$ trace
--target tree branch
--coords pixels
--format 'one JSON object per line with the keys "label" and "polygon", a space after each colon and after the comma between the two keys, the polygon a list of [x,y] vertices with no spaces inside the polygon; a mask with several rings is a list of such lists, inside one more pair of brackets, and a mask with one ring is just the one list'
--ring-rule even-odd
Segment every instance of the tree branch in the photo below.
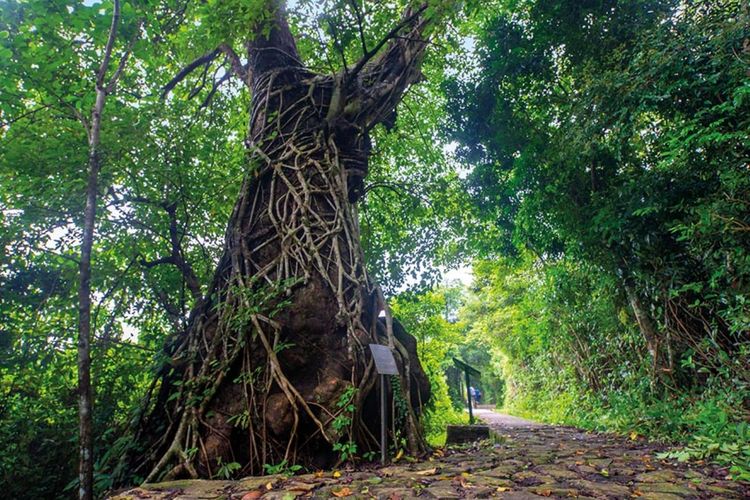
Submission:
{"label": "tree branch", "polygon": [[418,19],[421,14],[426,10],[427,6],[425,3],[418,10],[413,13],[407,13],[401,21],[380,40],[372,50],[366,52],[354,67],[348,76],[353,79],[364,67],[367,63],[375,57],[378,53],[390,40],[394,39],[403,28],[411,24]]}
{"label": "tree branch", "polygon": [[243,65],[239,57],[232,47],[226,43],[221,43],[218,48],[221,52],[225,54],[229,60],[231,65],[232,71],[246,86],[249,85],[250,75],[247,67]]}
{"label": "tree branch", "polygon": [[106,87],[106,92],[109,93],[113,92],[120,78],[134,46],[140,34],[140,30],[145,20],[141,19],[138,23],[136,30],[125,51],[120,58],[118,65],[114,73],[110,79]]}
{"label": "tree branch", "polygon": [[354,12],[357,21],[359,34],[363,52],[363,56],[368,53],[364,32],[363,25],[363,16],[360,10],[356,0],[350,0],[350,3]]}
{"label": "tree branch", "polygon": [[215,60],[222,51],[218,48],[217,48],[197,58],[180,71],[178,74],[163,87],[162,98],[166,97],[174,88],[178,84],[197,68],[203,65],[209,64]]}
{"label": "tree branch", "polygon": [[98,89],[103,89],[106,72],[108,68],[117,34],[117,28],[120,17],[120,4],[119,0],[114,0],[114,9],[107,43],[105,47],[105,52],[97,76],[97,82],[96,84]]}

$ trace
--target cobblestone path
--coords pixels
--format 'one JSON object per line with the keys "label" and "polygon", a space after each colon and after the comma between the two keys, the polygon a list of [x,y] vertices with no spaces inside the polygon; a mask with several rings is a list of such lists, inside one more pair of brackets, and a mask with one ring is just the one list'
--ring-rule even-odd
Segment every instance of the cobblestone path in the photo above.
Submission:
{"label": "cobblestone path", "polygon": [[393,500],[412,498],[501,498],[514,500],[553,498],[652,499],[656,500],[693,499],[750,499],[750,485],[727,480],[727,470],[706,464],[680,464],[658,460],[654,456],[665,448],[640,440],[633,440],[608,434],[590,433],[568,427],[542,425],[479,408],[477,415],[488,423],[497,435],[493,442],[484,442],[461,448],[437,450],[433,456],[418,462],[400,462],[386,467],[319,472],[289,478],[282,476],[254,477],[236,481],[178,481],[137,488],[112,497],[118,500],[149,498],[155,500],[178,499],[225,499],[230,500],[314,498],[379,498]]}

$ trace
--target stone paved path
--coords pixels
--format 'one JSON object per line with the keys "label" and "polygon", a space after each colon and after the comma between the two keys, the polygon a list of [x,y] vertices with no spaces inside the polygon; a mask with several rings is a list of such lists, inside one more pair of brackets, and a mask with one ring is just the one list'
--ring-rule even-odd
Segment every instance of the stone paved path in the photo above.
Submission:
{"label": "stone paved path", "polygon": [[481,406],[478,408],[473,410],[474,415],[488,424],[492,426],[495,430],[507,428],[530,427],[537,427],[543,425],[536,422],[513,416],[496,412],[490,408]]}
{"label": "stone paved path", "polygon": [[704,464],[679,464],[660,461],[654,455],[664,448],[642,440],[632,440],[607,434],[588,433],[574,428],[543,425],[479,408],[477,415],[488,423],[497,434],[493,442],[476,443],[468,447],[437,450],[433,456],[418,462],[401,462],[385,467],[321,472],[292,477],[275,476],[257,477],[236,481],[180,481],[137,488],[112,497],[118,500],[149,498],[154,500],[189,499],[224,499],[228,500],[315,498],[379,498],[393,500],[412,498],[484,498],[493,497],[516,500],[552,498],[652,499],[656,500],[695,499],[735,499],[750,498],[750,485],[727,480],[727,470]]}

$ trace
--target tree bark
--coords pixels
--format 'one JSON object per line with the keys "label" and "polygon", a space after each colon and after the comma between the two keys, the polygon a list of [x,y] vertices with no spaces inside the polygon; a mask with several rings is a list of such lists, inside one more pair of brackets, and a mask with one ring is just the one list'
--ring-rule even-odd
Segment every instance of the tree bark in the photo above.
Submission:
{"label": "tree bark", "polygon": [[130,473],[151,481],[182,477],[213,477],[222,463],[238,462],[241,474],[263,474],[265,464],[294,463],[317,469],[337,463],[336,446],[355,445],[359,453],[378,450],[378,415],[374,410],[377,377],[367,344],[380,343],[392,346],[401,370],[396,396],[404,408],[391,423],[391,431],[404,437],[415,454],[427,449],[417,417],[429,397],[429,384],[416,357],[416,342],[395,323],[378,321],[378,313],[386,307],[378,288],[367,275],[361,248],[356,205],[368,170],[369,131],[379,123],[389,123],[406,88],[420,78],[419,67],[425,49],[423,8],[407,11],[397,30],[349,71],[345,69],[334,75],[313,74],[302,65],[282,8],[278,8],[270,31],[260,31],[247,46],[248,67],[234,72],[243,75],[253,94],[247,140],[248,171],[228,225],[224,252],[206,295],[191,314],[189,328],[168,347],[170,362],[160,376],[158,391],[136,427],[134,446],[126,460]]}

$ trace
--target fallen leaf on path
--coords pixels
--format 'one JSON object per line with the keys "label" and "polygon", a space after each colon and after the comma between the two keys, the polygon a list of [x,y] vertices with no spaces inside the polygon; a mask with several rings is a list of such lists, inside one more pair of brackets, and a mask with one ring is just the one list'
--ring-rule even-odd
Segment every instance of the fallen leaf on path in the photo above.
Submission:
{"label": "fallen leaf on path", "polygon": [[351,489],[347,487],[344,487],[337,491],[332,491],[332,494],[336,497],[347,497],[351,495],[353,493]]}
{"label": "fallen leaf on path", "polygon": [[504,492],[511,491],[511,488],[507,487],[499,487],[495,490],[498,492]]}
{"label": "fallen leaf on path", "polygon": [[404,450],[402,449],[401,449],[394,458],[393,461],[396,462],[403,458],[404,454]]}
{"label": "fallen leaf on path", "polygon": [[260,498],[263,494],[263,492],[259,490],[248,491],[245,495],[242,496],[241,500],[254,500]]}
{"label": "fallen leaf on path", "polygon": [[272,482],[268,482],[265,486],[266,489],[268,490],[272,490],[274,485],[274,483]]}
{"label": "fallen leaf on path", "polygon": [[423,476],[428,476],[437,474],[439,469],[436,466],[435,468],[427,469],[416,472],[416,475]]}
{"label": "fallen leaf on path", "polygon": [[340,478],[342,474],[341,473],[340,471],[334,471],[332,475],[333,478]]}

